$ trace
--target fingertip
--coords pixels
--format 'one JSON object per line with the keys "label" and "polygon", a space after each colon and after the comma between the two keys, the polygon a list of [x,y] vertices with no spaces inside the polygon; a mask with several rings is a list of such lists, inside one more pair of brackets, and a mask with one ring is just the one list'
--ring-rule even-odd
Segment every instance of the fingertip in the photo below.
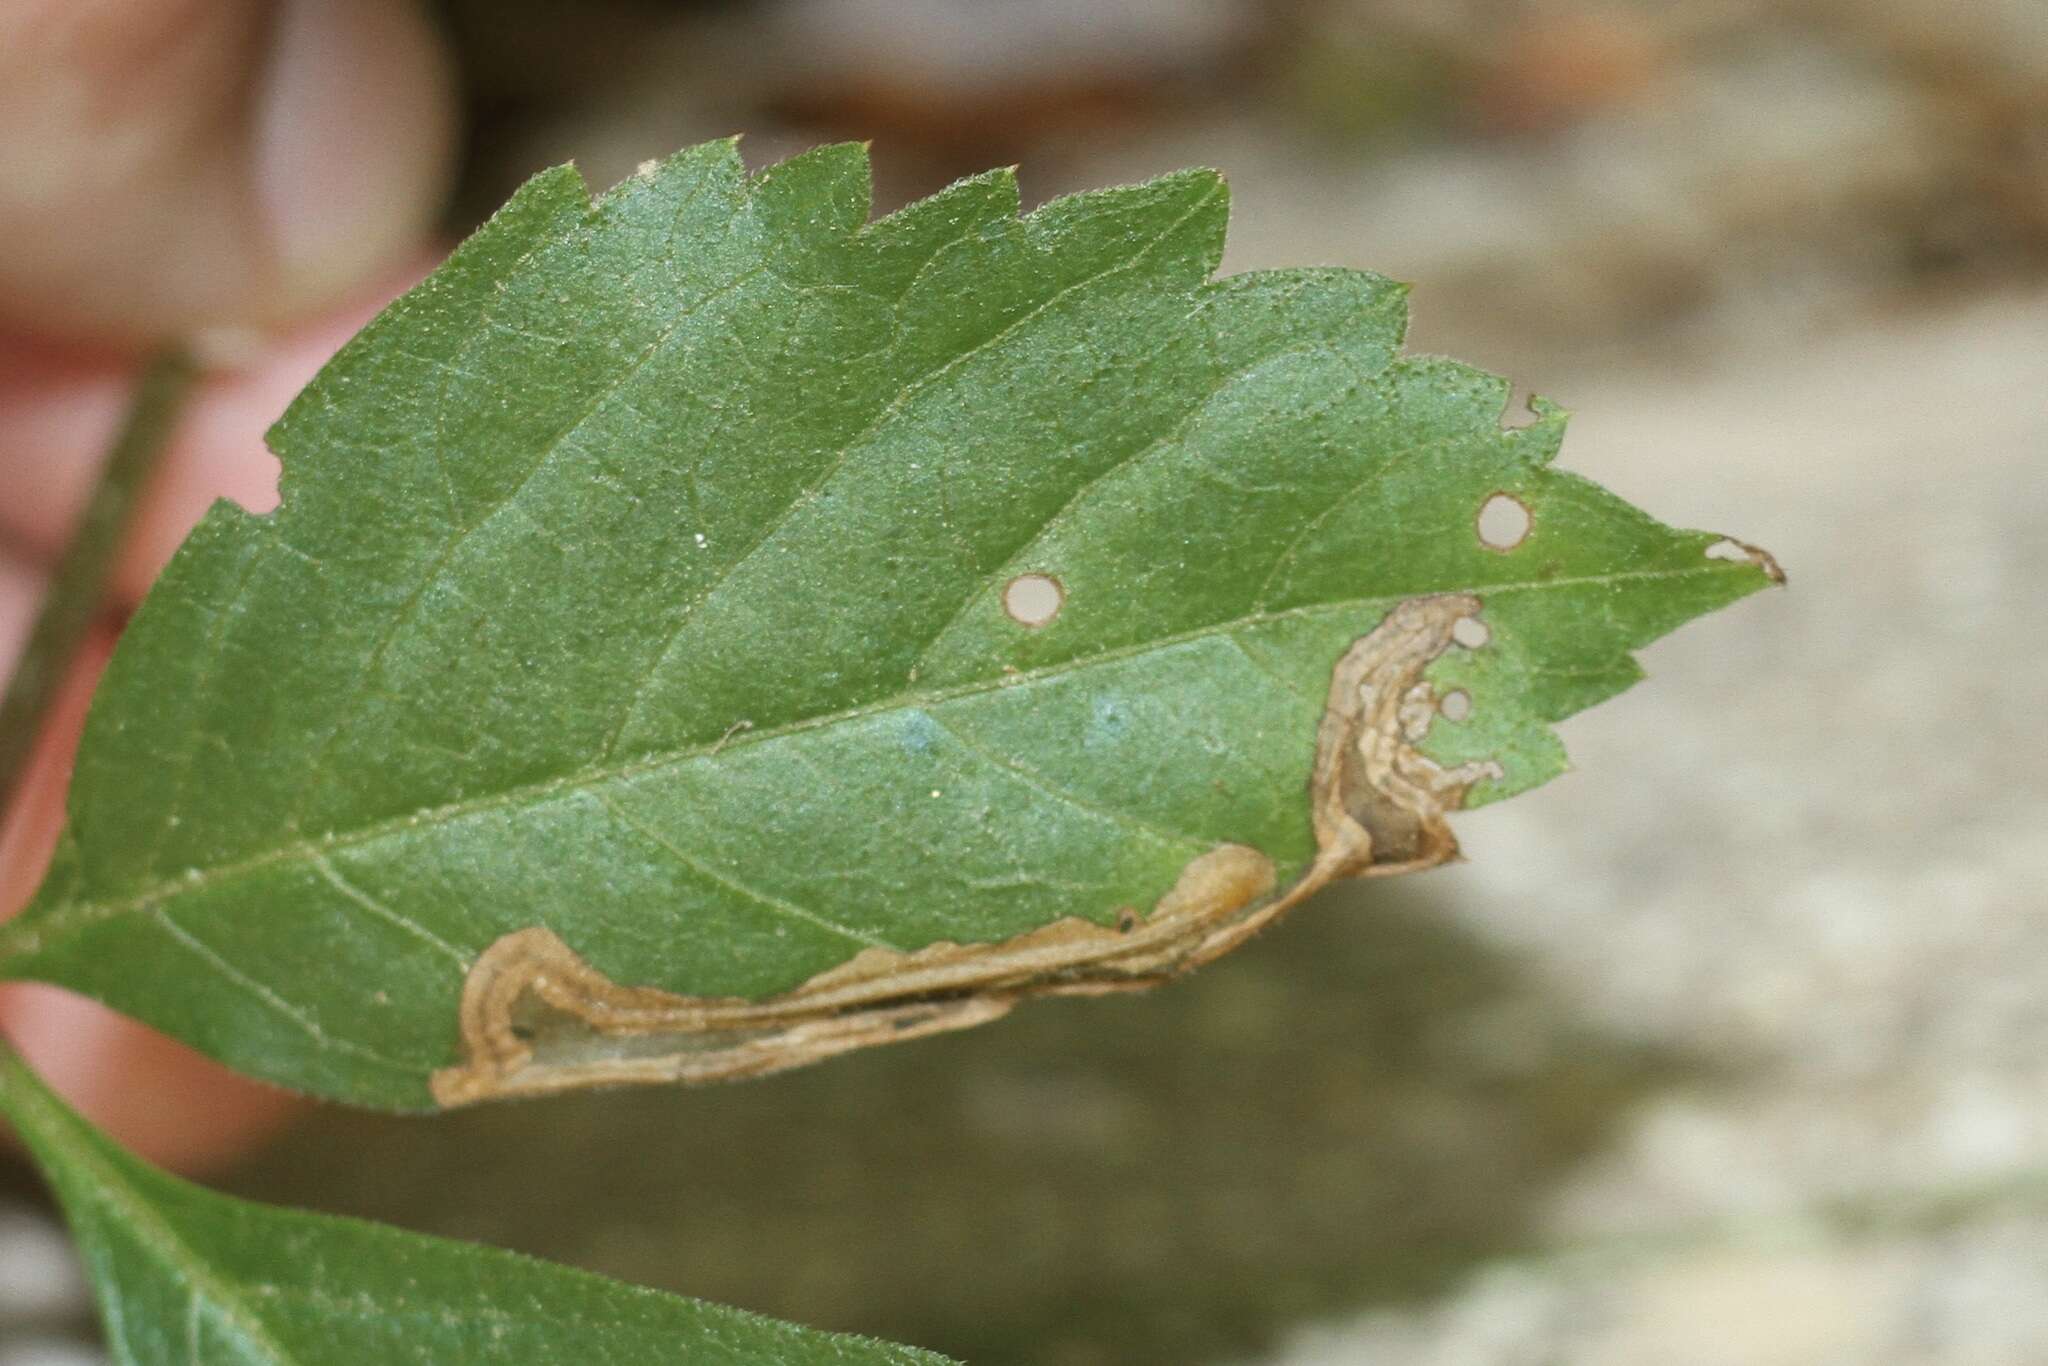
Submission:
{"label": "fingertip", "polygon": [[0,320],[27,336],[130,350],[222,324],[273,325],[323,309],[414,248],[427,234],[443,200],[456,146],[452,62],[418,0],[42,0],[0,13],[0,198]]}
{"label": "fingertip", "polygon": [[437,34],[413,0],[286,0],[275,17],[268,65],[260,87],[252,146],[256,199],[275,257],[277,291],[269,316],[302,316],[358,287],[428,236],[447,184],[454,158],[456,117],[450,61]]}
{"label": "fingertip", "polygon": [[0,1028],[33,1071],[72,1106],[121,1146],[157,1165],[194,1175],[218,1169],[281,1131],[307,1105],[302,1099],[241,1076],[181,1044],[84,997],[38,983],[0,983]]}

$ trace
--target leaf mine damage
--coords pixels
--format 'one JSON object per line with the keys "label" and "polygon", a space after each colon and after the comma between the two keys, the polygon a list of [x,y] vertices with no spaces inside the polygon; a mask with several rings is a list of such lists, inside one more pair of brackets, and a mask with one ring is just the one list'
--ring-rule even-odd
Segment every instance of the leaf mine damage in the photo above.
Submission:
{"label": "leaf mine damage", "polygon": [[940,942],[909,952],[873,947],[771,999],[696,997],[613,983],[544,926],[517,930],[492,943],[470,968],[459,1007],[463,1062],[432,1075],[432,1093],[442,1107],[620,1084],[733,1080],[806,1065],[847,1051],[982,1024],[1034,996],[1089,995],[1147,988],[1220,957],[1336,879],[1420,871],[1454,857],[1458,847],[1446,819],[1476,782],[1502,773],[1493,761],[1445,769],[1416,750],[1440,708],[1424,670],[1458,638],[1469,639],[1482,603],[1472,595],[1405,599],[1334,665],[1308,788],[1317,853],[1299,879],[1279,892],[1271,859],[1245,844],[1223,843],[1192,859],[1147,916],[1122,907],[1110,926],[1072,916],[1000,942],[969,944]]}

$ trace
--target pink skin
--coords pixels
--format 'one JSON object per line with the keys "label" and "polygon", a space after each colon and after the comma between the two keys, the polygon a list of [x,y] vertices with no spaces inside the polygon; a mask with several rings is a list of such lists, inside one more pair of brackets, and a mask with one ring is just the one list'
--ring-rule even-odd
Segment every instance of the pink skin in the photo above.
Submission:
{"label": "pink skin", "polygon": [[[0,984],[0,1032],[71,1102],[121,1141],[155,1162],[190,1171],[214,1167],[276,1130],[301,1105],[293,1096],[243,1078],[144,1026],[67,991],[32,983]],[[0,339],[0,670],[11,670],[42,591],[44,575],[88,494],[101,455],[120,421],[133,377],[133,362],[63,353]],[[276,503],[277,463],[263,444],[262,432],[331,353],[369,318],[377,304],[422,272],[423,264],[346,310],[266,347],[245,370],[208,379],[182,419],[117,570],[116,590],[122,606],[137,601],[199,515],[218,497],[230,498],[257,512]],[[112,627],[100,631],[73,670],[42,737],[21,794],[0,825],[0,919],[17,912],[35,890],[61,827],[70,763],[92,688],[115,639]]]}
{"label": "pink skin", "polygon": [[[85,501],[143,355],[163,338],[197,337],[224,355],[184,416],[116,572],[117,608],[136,602],[193,522],[217,496],[263,511],[275,503],[276,467],[260,435],[317,367],[379,304],[416,276],[454,156],[455,104],[447,56],[419,0],[5,0],[0,9],[0,227],[0,668],[11,669],[51,566]],[[201,1168],[221,1162],[284,1122],[298,1104],[84,1000],[42,985],[0,985],[0,1030],[56,1088],[125,1144],[172,1167]],[[93,684],[113,642],[110,624],[74,668],[19,797],[0,825],[0,917],[16,912],[34,891],[61,823],[66,775]]]}
{"label": "pink skin", "polygon": [[[293,1098],[245,1080],[171,1040],[82,997],[38,983],[0,983],[0,1028],[35,1070],[99,1125],[152,1161],[189,1170],[211,1167],[278,1128],[293,1113]],[[0,830],[0,901],[11,913],[32,893],[62,825],[62,802],[71,756],[94,680],[113,644],[111,632],[102,632],[74,671],[37,749],[26,788]],[[17,585],[9,583],[10,604]]]}

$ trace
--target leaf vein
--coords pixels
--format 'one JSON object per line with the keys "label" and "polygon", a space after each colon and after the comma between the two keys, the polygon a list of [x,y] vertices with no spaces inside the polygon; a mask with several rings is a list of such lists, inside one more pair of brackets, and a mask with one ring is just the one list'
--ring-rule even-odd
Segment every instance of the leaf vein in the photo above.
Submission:
{"label": "leaf vein", "polygon": [[619,822],[671,856],[680,866],[786,918],[793,918],[865,946],[895,949],[895,945],[872,934],[846,926],[808,908],[761,891],[722,872],[685,851],[661,832],[630,814],[613,796],[599,788],[593,788],[589,794]]}
{"label": "leaf vein", "polygon": [[291,1003],[266,984],[237,967],[171,918],[161,905],[150,907],[149,914],[172,939],[191,952],[223,978],[261,1001],[274,1012],[294,1023],[322,1049],[346,1053],[410,1073],[416,1069],[351,1040],[337,1039],[330,1035],[309,1012]]}
{"label": "leaf vein", "polygon": [[1367,490],[1379,484],[1397,468],[1397,464],[1426,452],[1447,447],[1468,437],[1461,434],[1413,444],[1383,454],[1359,480],[1340,494],[1330,499],[1326,507],[1302,526],[1277,556],[1251,600],[1261,611],[1269,605],[1271,592],[1281,575],[1312,537],[1335,515]]}
{"label": "leaf vein", "polygon": [[1124,811],[1083,798],[1066,785],[1058,782],[1015,759],[997,752],[936,712],[927,709],[924,714],[942,731],[984,763],[1008,772],[1036,790],[1057,801],[1151,839],[1195,851],[1206,849],[1217,841],[1193,833],[1158,824]]}
{"label": "leaf vein", "polygon": [[[569,440],[652,360],[680,331],[689,319],[764,273],[765,266],[743,272],[675,316],[655,339],[614,378],[599,388],[589,403],[543,444],[537,456],[506,493],[472,523],[462,525],[453,537],[448,538],[402,603],[391,614],[374,639],[348,696],[336,704],[335,721],[308,765],[315,774],[322,769],[370,688],[386,654],[429,590],[463,546],[530,487]],[[292,824],[302,818],[306,802],[303,796],[294,808]],[[312,793],[314,785],[309,782],[301,792]]]}
{"label": "leaf vein", "polygon": [[[1290,356],[1310,354],[1328,349],[1322,342],[1306,345],[1283,347],[1251,359],[1221,375],[1214,385],[1175,423],[1171,431],[1135,448],[1078,486],[1061,507],[1036,526],[1024,540],[1014,547],[991,573],[985,574],[976,590],[966,595],[959,609],[926,642],[912,668],[913,674],[927,666],[947,635],[960,625],[974,608],[986,600],[996,581],[1028,567],[1021,559],[1067,521],[1077,508],[1104,483],[1146,462],[1161,451],[1181,446],[1210,405],[1233,385],[1264,366]],[[1319,407],[1333,407],[1339,400],[1333,398]]]}
{"label": "leaf vein", "polygon": [[[198,671],[190,695],[200,698],[206,697],[212,673],[218,666],[229,623],[255,579],[255,571],[265,550],[275,543],[275,537],[265,536],[255,551],[248,554],[232,591],[209,624],[204,644],[199,652]],[[164,805],[165,817],[158,825],[144,866],[161,876],[163,872],[158,862],[171,831],[179,825],[176,813],[181,806],[205,736],[203,731],[195,729],[181,751],[173,786],[174,800]]]}
{"label": "leaf vein", "polygon": [[424,942],[466,970],[472,958],[416,921],[381,902],[347,880],[324,853],[316,853],[310,861],[315,871],[351,904]]}
{"label": "leaf vein", "polygon": [[0,925],[0,975],[5,975],[8,960],[33,954],[58,930],[147,910],[163,901],[297,859],[368,845],[387,837],[528,803],[536,803],[712,757],[716,750],[729,754],[760,744],[908,706],[924,706],[1061,677],[1191,641],[1276,622],[1364,612],[1424,593],[1500,594],[1611,586],[1619,583],[1676,580],[1730,572],[1732,566],[1711,561],[1695,567],[1622,571],[1537,581],[1414,588],[1404,592],[1258,612],[1020,672],[922,692],[904,692],[849,709],[642,756],[628,762],[545,779],[280,846],[199,871],[199,876],[165,880],[118,900],[71,901],[30,919],[20,917]]}
{"label": "leaf vein", "polygon": [[821,477],[798,492],[783,511],[680,615],[654,653],[652,664],[640,678],[599,758],[610,759],[637,716],[655,679],[661,675],[678,640],[698,614],[742,568],[796,516],[811,498],[845,467],[854,452],[877,433],[915,397],[976,356],[989,350],[1073,293],[1135,267],[1205,207],[1220,189],[1213,189],[1123,261],[1075,280],[990,335],[902,386],[867,425],[841,446],[832,464]]}

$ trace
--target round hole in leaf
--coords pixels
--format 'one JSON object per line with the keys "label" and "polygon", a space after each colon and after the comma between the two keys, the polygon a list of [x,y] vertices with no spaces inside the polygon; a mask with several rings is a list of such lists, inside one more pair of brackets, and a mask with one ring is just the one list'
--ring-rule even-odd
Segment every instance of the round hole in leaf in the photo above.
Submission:
{"label": "round hole in leaf", "polygon": [[1488,497],[1482,506],[1476,519],[1477,533],[1482,544],[1494,551],[1505,553],[1519,547],[1531,532],[1532,518],[1529,508],[1517,498],[1504,492],[1496,492]]}
{"label": "round hole in leaf", "polygon": [[1004,611],[1018,624],[1034,629],[1048,625],[1056,618],[1063,604],[1064,592],[1058,580],[1041,573],[1027,573],[1014,578],[1005,588],[1002,597]]}

